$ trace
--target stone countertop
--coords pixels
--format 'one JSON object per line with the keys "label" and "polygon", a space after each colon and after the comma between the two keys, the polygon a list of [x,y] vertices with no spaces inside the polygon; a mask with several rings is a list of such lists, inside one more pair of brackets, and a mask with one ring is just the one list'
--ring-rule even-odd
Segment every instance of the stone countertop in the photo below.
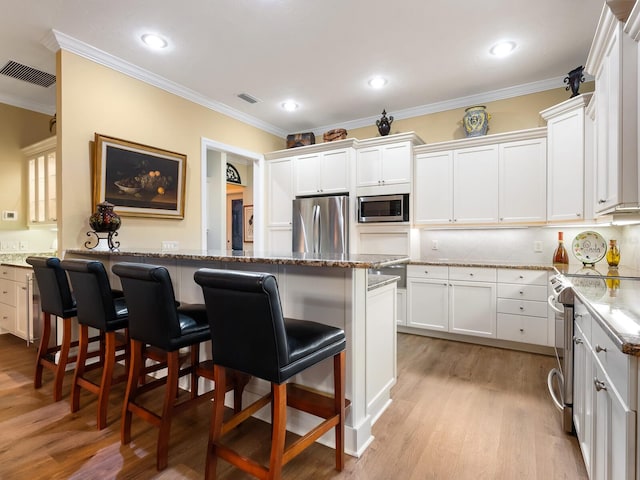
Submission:
{"label": "stone countertop", "polygon": [[377,274],[369,274],[367,278],[368,280],[368,286],[367,290],[370,291],[376,289],[394,282],[397,282],[401,277],[393,275]]}
{"label": "stone countertop", "polygon": [[169,251],[137,249],[112,251],[80,249],[67,249],[64,254],[102,257],[106,256],[115,257],[121,256],[126,257],[157,258],[202,261],[210,261],[291,265],[318,267],[359,268],[378,268],[400,264],[405,264],[409,262],[409,256],[399,255],[351,254],[341,255],[336,255],[301,253],[282,253],[239,251],[215,251],[183,250]]}
{"label": "stone countertop", "polygon": [[574,292],[583,302],[594,318],[623,353],[640,357],[640,279],[635,279],[611,277],[607,278],[592,276],[571,278]]}
{"label": "stone countertop", "polygon": [[532,264],[528,263],[491,260],[417,260],[411,259],[408,265],[433,265],[440,266],[463,267],[486,268],[526,269],[531,270],[540,270],[553,271],[554,267],[552,263],[538,264]]}

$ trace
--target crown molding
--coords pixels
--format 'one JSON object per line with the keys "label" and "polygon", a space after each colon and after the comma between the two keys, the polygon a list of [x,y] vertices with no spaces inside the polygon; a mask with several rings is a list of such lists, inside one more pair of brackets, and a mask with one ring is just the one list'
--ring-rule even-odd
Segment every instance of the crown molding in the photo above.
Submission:
{"label": "crown molding", "polygon": [[624,31],[630,35],[636,42],[640,41],[640,2],[636,2],[632,10],[629,15],[624,27]]}
{"label": "crown molding", "polygon": [[585,71],[591,75],[595,75],[598,68],[602,63],[606,51],[607,43],[621,23],[613,14],[605,2],[602,10],[587,59],[585,66]]}
{"label": "crown molding", "polygon": [[287,133],[283,130],[270,124],[238,111],[222,103],[213,101],[194,91],[112,55],[56,30],[51,30],[60,48],[139,80],[212,110],[223,114],[277,136],[285,137]]}
{"label": "crown molding", "polygon": [[[464,108],[476,104],[484,104],[492,101],[496,101],[539,92],[559,88],[564,85],[564,80],[567,75],[548,79],[480,93],[467,96],[406,109],[392,112],[395,120],[405,119],[460,108]],[[376,116],[359,119],[339,124],[321,127],[313,130],[314,134],[318,135],[326,131],[336,128],[343,128],[350,130],[375,125]],[[594,77],[587,76],[589,81]]]}
{"label": "crown molding", "polygon": [[589,92],[584,94],[580,94],[561,103],[553,106],[540,112],[541,117],[545,120],[568,112],[573,111],[577,108],[585,108],[589,103],[593,95],[593,92]]}

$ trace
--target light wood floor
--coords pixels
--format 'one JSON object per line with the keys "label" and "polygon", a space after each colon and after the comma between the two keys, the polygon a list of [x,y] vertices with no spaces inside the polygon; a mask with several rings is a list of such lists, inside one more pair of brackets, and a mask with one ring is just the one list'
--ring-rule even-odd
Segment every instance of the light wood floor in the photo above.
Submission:
{"label": "light wood floor", "polygon": [[[373,427],[375,440],[360,459],[349,457],[342,473],[334,472],[332,451],[320,445],[315,445],[284,467],[284,479],[356,479],[360,480],[491,479],[587,479],[576,439],[561,432],[559,416],[546,392],[546,375],[554,360],[550,357],[401,334],[398,338],[398,381],[393,391],[393,403]],[[37,391],[31,386],[35,351],[11,335],[0,335],[0,480],[75,479],[202,479],[210,410],[206,404],[177,418],[172,429],[168,468],[159,474],[155,469],[156,429],[134,417],[131,445],[121,446],[119,438],[120,401],[124,391],[124,385],[114,387],[108,420],[110,425],[102,431],[95,430],[96,402],[92,394],[83,394],[78,414],[69,413],[70,371],[65,380],[64,399],[56,404],[51,401],[51,374],[47,371],[43,388]],[[263,422],[251,420],[230,435],[246,453],[265,460],[269,429]],[[219,479],[244,479],[248,477],[220,461]]]}

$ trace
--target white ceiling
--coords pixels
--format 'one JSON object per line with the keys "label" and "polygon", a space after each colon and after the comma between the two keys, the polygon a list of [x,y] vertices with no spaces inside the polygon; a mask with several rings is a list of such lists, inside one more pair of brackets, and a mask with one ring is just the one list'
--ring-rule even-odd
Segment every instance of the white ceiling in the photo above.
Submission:
{"label": "white ceiling", "polygon": [[[4,14],[0,18],[0,68],[10,59],[55,75],[55,59],[51,47],[52,31],[56,32],[54,44],[117,68],[127,68],[135,75],[277,134],[371,125],[384,109],[396,119],[533,91],[564,86],[562,79],[573,68],[584,65],[602,8],[603,0],[350,0],[191,0],[184,2],[173,0],[0,0]],[[55,112],[55,85],[47,89],[0,75],[0,101],[48,113]],[[170,47],[160,53],[148,51],[139,40],[141,33],[158,32],[170,40]],[[517,41],[517,50],[505,60],[489,56],[488,49],[501,38]],[[372,90],[366,83],[376,73],[390,79],[386,89]],[[286,98],[294,98],[301,107],[291,114],[279,108]],[[262,100],[253,106],[236,97],[243,92]]]}

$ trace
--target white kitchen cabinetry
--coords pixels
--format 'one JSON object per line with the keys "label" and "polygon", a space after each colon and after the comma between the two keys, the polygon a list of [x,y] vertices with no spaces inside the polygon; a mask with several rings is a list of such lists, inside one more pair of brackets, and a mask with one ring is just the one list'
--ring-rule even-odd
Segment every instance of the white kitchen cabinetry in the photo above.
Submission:
{"label": "white kitchen cabinetry", "polygon": [[407,273],[407,293],[408,307],[407,326],[452,333],[496,338],[496,269],[477,268],[409,265]]}
{"label": "white kitchen cabinetry", "polygon": [[497,302],[497,338],[511,341],[541,345],[551,345],[549,334],[549,316],[547,300],[547,272],[539,270],[498,269]]}
{"label": "white kitchen cabinetry", "polygon": [[349,173],[351,149],[341,149],[322,152],[318,152],[297,156],[294,161],[295,192],[296,196],[325,195],[349,192]]}
{"label": "white kitchen cabinetry", "polygon": [[292,158],[283,158],[266,162],[266,206],[264,210],[266,217],[266,249],[272,251],[291,251],[292,241],[292,202],[294,198],[292,182]]}
{"label": "white kitchen cabinetry", "polygon": [[29,342],[33,342],[36,335],[34,331],[32,304],[31,278],[30,277],[31,270],[23,268],[4,265],[0,265],[0,330],[13,334]]}
{"label": "white kitchen cabinetry", "polygon": [[513,133],[492,135],[485,137],[444,142],[416,147],[414,171],[414,207],[413,224],[474,224],[543,222],[546,218],[546,129],[540,128]]}
{"label": "white kitchen cabinetry", "polygon": [[413,146],[424,143],[415,134],[407,133],[375,138],[359,142],[357,152],[356,181],[357,195],[372,195],[410,193],[412,168]]}
{"label": "white kitchen cabinetry", "polygon": [[616,18],[605,3],[584,70],[595,77],[595,132],[596,140],[595,163],[595,214],[611,213],[628,205],[638,205],[638,127],[637,123],[638,109],[638,63],[637,46],[633,39],[623,33],[623,23]]}
{"label": "white kitchen cabinetry", "polygon": [[56,137],[52,137],[22,149],[22,153],[26,157],[28,181],[28,202],[27,225],[31,227],[55,225],[57,216],[56,183]]}
{"label": "white kitchen cabinetry", "polygon": [[449,296],[448,267],[427,265],[428,266],[410,265],[407,268],[407,326],[442,331],[446,333],[449,329]]}
{"label": "white kitchen cabinetry", "polygon": [[624,354],[611,339],[578,297],[575,304],[574,368],[574,423],[587,470],[592,480],[619,479],[636,479],[636,437],[637,397],[637,357]]}
{"label": "white kitchen cabinetry", "polygon": [[591,121],[585,114],[585,110],[592,96],[592,93],[585,93],[565,101],[540,113],[547,122],[548,135],[547,140],[548,196],[547,211],[547,220],[552,221],[568,221],[588,219],[592,214],[586,215],[585,208],[591,211],[592,207],[586,203],[592,201],[591,197],[585,198],[586,192],[591,192],[591,188],[586,188],[586,182],[590,182],[592,178],[587,175],[586,162],[592,160],[592,153],[593,139],[588,136],[589,129],[587,123]]}

